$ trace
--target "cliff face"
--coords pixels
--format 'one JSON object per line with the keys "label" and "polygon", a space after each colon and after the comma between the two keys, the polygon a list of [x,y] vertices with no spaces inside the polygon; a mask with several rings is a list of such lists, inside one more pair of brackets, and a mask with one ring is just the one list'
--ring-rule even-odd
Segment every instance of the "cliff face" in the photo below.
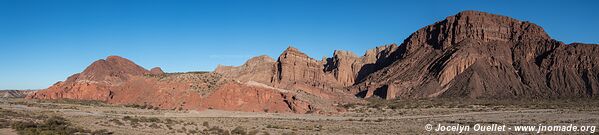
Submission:
{"label": "cliff face", "polygon": [[392,53],[396,51],[398,47],[395,44],[380,46],[369,50],[361,57],[356,56],[354,53],[347,51],[335,51],[332,58],[329,58],[325,67],[325,71],[334,75],[336,81],[343,86],[350,86],[362,80],[365,76],[386,66],[391,62],[394,58]]}
{"label": "cliff face", "polygon": [[293,87],[288,85],[301,84],[324,89],[326,84],[334,85],[332,76],[325,74],[324,69],[324,62],[313,59],[309,57],[305,54],[301,52],[297,49],[292,47],[288,47],[279,57],[275,66],[275,73],[273,77],[273,82],[277,84],[286,85],[282,87],[286,88]]}
{"label": "cliff face", "polygon": [[[259,56],[252,58],[242,65],[237,67],[233,66],[225,66],[219,65],[213,72],[221,74],[225,77],[243,82],[252,81],[279,88],[288,89],[298,89],[307,91],[314,94],[322,96],[327,95],[334,95],[331,91],[343,89],[348,86],[352,86],[366,75],[383,67],[382,65],[388,64],[392,53],[399,47],[393,44],[392,45],[380,46],[367,51],[364,55],[360,57],[351,52],[338,50],[333,53],[333,57],[329,58],[324,58],[320,61],[309,57],[298,49],[293,47],[289,47],[283,51],[276,61],[267,56]],[[318,93],[328,93],[329,94],[315,94]]]}
{"label": "cliff face", "polygon": [[542,28],[532,23],[519,21],[508,17],[473,11],[467,11],[448,17],[444,20],[420,29],[405,40],[396,53],[398,58],[390,65],[368,76],[365,81],[353,87],[354,92],[366,97],[374,95],[390,98],[397,96],[408,98],[416,98],[437,97],[508,98],[531,97],[537,98],[560,97],[585,97],[597,95],[597,67],[599,55],[595,52],[599,46],[578,44],[567,45],[552,39],[546,34]]}
{"label": "cliff face", "polygon": [[597,46],[577,43],[568,45],[550,38],[541,27],[533,23],[520,21],[509,17],[474,11],[464,11],[418,30],[411,35],[399,46],[391,45],[377,47],[368,51],[361,58],[351,52],[345,51],[335,51],[332,58],[325,58],[321,61],[313,59],[296,49],[291,47],[285,50],[274,64],[272,85],[279,88],[294,89],[302,89],[312,93],[347,89],[352,94],[366,98],[376,96],[391,99],[398,97],[409,98],[453,97],[488,98],[518,98],[527,97],[542,98],[565,97],[587,97],[597,95],[598,88],[597,59]]}

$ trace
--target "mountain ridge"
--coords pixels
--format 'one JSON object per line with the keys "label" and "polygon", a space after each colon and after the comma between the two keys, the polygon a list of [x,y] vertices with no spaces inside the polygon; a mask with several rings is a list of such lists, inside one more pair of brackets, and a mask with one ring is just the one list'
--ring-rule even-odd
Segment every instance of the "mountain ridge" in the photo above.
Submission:
{"label": "mountain ridge", "polygon": [[[522,21],[505,16],[476,11],[463,11],[417,30],[404,40],[400,45],[392,44],[376,47],[366,51],[361,57],[350,51],[335,50],[332,57],[319,60],[310,57],[296,48],[290,46],[282,52],[276,60],[265,55],[252,58],[240,66],[218,66],[212,73],[198,74],[187,73],[177,74],[166,74],[158,67],[149,71],[122,57],[111,56],[93,63],[81,73],[71,76],[64,82],[60,82],[46,89],[29,96],[27,98],[55,99],[68,98],[106,101],[117,104],[149,104],[167,109],[204,109],[208,108],[244,111],[259,111],[305,113],[335,113],[344,111],[336,104],[362,102],[361,98],[381,97],[386,99],[435,98],[447,97],[456,98],[565,98],[594,97],[599,95],[599,52],[599,46],[592,44],[573,43],[567,44],[551,38],[542,27],[530,22]],[[157,101],[146,94],[166,99]],[[239,94],[247,91],[250,94]]]}

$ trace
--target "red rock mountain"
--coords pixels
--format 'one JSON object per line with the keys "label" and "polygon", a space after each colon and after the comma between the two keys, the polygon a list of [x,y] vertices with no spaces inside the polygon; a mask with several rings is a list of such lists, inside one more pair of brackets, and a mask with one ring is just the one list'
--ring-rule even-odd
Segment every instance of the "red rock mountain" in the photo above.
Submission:
{"label": "red rock mountain", "polygon": [[57,83],[45,90],[37,92],[30,97],[39,98],[46,98],[50,99],[63,98],[75,99],[94,100],[102,100],[104,101],[110,99],[113,93],[110,91],[111,87],[119,86],[126,82],[134,77],[143,76],[146,74],[151,74],[147,70],[124,58],[117,56],[110,56],[105,59],[98,60],[94,62],[83,71],[83,72],[70,76],[66,81]]}
{"label": "red rock mountain", "polygon": [[311,58],[296,48],[292,47],[288,47],[279,57],[276,62],[267,56],[261,56],[255,57],[249,60],[244,64],[238,67],[228,66],[219,66],[215,69],[215,73],[223,74],[225,77],[243,82],[257,83],[289,91],[294,91],[298,93],[306,93],[305,96],[312,97],[308,99],[321,99],[312,101],[322,104],[328,104],[326,106],[341,102],[355,102],[355,95],[347,92],[347,87],[353,85],[357,80],[374,71],[373,69],[381,68],[380,65],[385,65],[384,61],[390,57],[390,53],[395,51],[398,47],[395,45],[386,45],[367,51],[365,55],[359,57],[351,52],[345,51],[335,51],[333,58],[323,58],[323,60],[318,60]]}
{"label": "red rock mountain", "polygon": [[348,51],[335,51],[332,57],[319,60],[311,58],[296,48],[289,47],[275,60],[267,56],[254,57],[241,66],[218,66],[212,73],[165,73],[158,67],[149,71],[124,58],[113,56],[95,62],[82,72],[69,77],[66,81],[57,83],[47,89],[31,94],[28,98],[51,99],[59,99],[63,98],[105,101],[109,103],[149,105],[166,109],[195,109],[200,110],[209,108],[225,110],[308,113],[328,113],[342,111],[335,104],[360,101],[357,97],[367,98],[376,96],[388,99],[407,98],[463,97],[474,98],[559,98],[590,97],[599,96],[599,46],[579,43],[565,44],[551,38],[539,25],[503,16],[475,11],[464,11],[418,30],[398,45],[393,44],[377,47],[360,56]]}
{"label": "red rock mountain", "polygon": [[464,11],[431,25],[422,28],[411,35],[399,46],[391,45],[378,47],[368,51],[363,57],[358,57],[353,53],[345,51],[335,51],[332,58],[326,58],[320,61],[313,59],[296,49],[291,47],[285,50],[274,64],[274,73],[271,82],[274,87],[289,89],[302,89],[310,92],[335,91],[335,89],[346,89],[349,93],[366,98],[376,96],[391,99],[398,97],[409,98],[453,97],[488,98],[517,98],[528,97],[543,98],[566,97],[585,97],[596,96],[599,91],[598,52],[598,46],[578,43],[566,44],[550,38],[541,27],[533,23],[520,21],[509,17],[474,11]]}
{"label": "red rock mountain", "polygon": [[466,11],[453,16],[448,17],[444,20],[420,29],[405,40],[395,54],[397,58],[392,64],[371,74],[362,82],[354,86],[352,90],[366,97],[377,95],[388,98],[402,97],[407,98],[450,97],[492,98],[520,98],[524,97],[541,98],[564,97],[584,97],[597,96],[599,89],[599,46],[583,44],[565,44],[550,38],[539,25],[528,22],[524,22],[507,17],[474,11]]}
{"label": "red rock mountain", "polygon": [[116,56],[110,56],[105,59],[97,61],[93,63],[81,73],[73,75],[63,82],[59,82],[48,88],[34,93],[28,96],[28,98],[44,99],[65,99],[98,100],[116,104],[133,104],[149,106],[165,109],[189,109],[200,110],[212,108],[216,109],[236,111],[273,112],[287,112],[300,113],[315,112],[321,110],[326,110],[327,107],[319,107],[324,109],[318,109],[319,105],[312,105],[296,96],[294,92],[281,91],[270,87],[249,85],[230,81],[222,78],[220,74],[212,73],[176,73],[166,74],[159,68],[154,68],[149,71],[124,58]]}

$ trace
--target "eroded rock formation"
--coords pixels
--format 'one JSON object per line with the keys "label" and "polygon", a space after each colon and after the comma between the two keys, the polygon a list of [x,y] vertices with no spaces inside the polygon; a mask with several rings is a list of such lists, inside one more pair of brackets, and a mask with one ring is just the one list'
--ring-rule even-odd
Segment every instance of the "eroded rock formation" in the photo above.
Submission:
{"label": "eroded rock formation", "polygon": [[305,85],[322,89],[326,89],[326,85],[336,85],[333,77],[329,74],[325,74],[324,69],[324,62],[316,60],[299,51],[298,48],[288,47],[279,57],[275,66],[275,73],[273,78],[273,82],[279,85],[284,88],[291,88],[295,85]]}
{"label": "eroded rock formation", "polygon": [[266,84],[271,84],[272,80],[275,70],[275,65],[276,61],[270,57],[265,55],[260,56],[252,58],[242,65],[237,67],[233,66],[227,66],[219,65],[213,72],[218,73],[230,78],[234,78],[238,80],[246,82],[251,80],[254,81]]}
{"label": "eroded rock formation", "polygon": [[[312,106],[311,103],[296,97],[297,93],[286,91],[282,91],[272,87],[239,83],[225,79],[221,74],[215,73],[196,72],[184,73],[172,73],[166,74],[159,68],[154,68],[149,71],[126,59],[116,56],[109,56],[108,58],[94,62],[81,73],[73,75],[63,82],[59,82],[44,90],[38,91],[28,96],[28,98],[45,99],[65,99],[98,100],[113,104],[120,104],[124,105],[133,104],[164,109],[192,109],[196,110],[215,109],[237,111],[307,113],[317,109],[317,107],[328,107],[326,106]],[[269,63],[268,58],[258,58],[245,64],[248,68],[259,67],[264,63]],[[248,74],[252,73],[240,72],[234,77],[249,76],[247,80],[259,78]],[[252,70],[263,70],[261,69],[249,69]],[[271,62],[275,61],[270,59]]]}
{"label": "eroded rock formation", "polygon": [[156,67],[152,68],[149,72],[151,73],[149,74],[156,75],[164,75],[165,74],[161,68],[159,67]]}
{"label": "eroded rock formation", "polygon": [[63,82],[58,82],[45,90],[37,92],[31,95],[32,98],[51,99],[66,98],[73,99],[96,100],[107,101],[111,96],[111,87],[119,86],[131,79],[135,77],[143,76],[150,73],[149,71],[126,59],[118,56],[110,56],[105,59],[95,61],[82,72],[69,77]]}
{"label": "eroded rock formation", "polygon": [[368,76],[365,81],[355,86],[356,93],[377,93],[372,90],[391,91],[400,97],[409,98],[448,97],[495,98],[510,98],[531,97],[538,98],[561,97],[588,97],[597,95],[598,61],[599,56],[597,52],[598,46],[594,45],[572,44],[568,45],[550,38],[540,26],[532,23],[519,21],[508,17],[473,11],[465,11],[449,17],[444,20],[425,27],[412,34],[398,49],[397,58],[392,64]]}

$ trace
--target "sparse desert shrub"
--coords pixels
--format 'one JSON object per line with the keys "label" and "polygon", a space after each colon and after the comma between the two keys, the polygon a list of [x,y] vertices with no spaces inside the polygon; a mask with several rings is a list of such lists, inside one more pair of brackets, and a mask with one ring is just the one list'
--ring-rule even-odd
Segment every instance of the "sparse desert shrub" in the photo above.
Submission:
{"label": "sparse desert shrub", "polygon": [[158,110],[161,109],[157,106],[154,106],[146,104],[142,105],[134,104],[128,104],[123,106],[133,108],[143,109],[147,109]]}
{"label": "sparse desert shrub", "polygon": [[230,133],[228,130],[220,128],[220,127],[215,126],[207,130],[209,134],[216,134],[225,135],[229,135]]}
{"label": "sparse desert shrub", "polygon": [[257,130],[253,130],[249,132],[248,131],[248,135],[256,135],[260,132]]}
{"label": "sparse desert shrub", "polygon": [[155,122],[161,123],[161,120],[157,118],[153,117],[149,118],[143,117],[141,117],[141,121],[144,122],[148,122],[157,123]]}
{"label": "sparse desert shrub", "polygon": [[91,133],[91,132],[83,129],[74,127],[65,119],[61,117],[54,116],[47,119],[42,123],[28,122],[23,122],[19,121],[15,122],[12,124],[12,128],[16,130],[19,134],[24,135],[37,135],[41,134],[56,135],[67,135],[81,133]]}
{"label": "sparse desert shrub", "polygon": [[209,124],[206,120],[205,123],[204,121],[202,125],[208,128],[209,126]]}
{"label": "sparse desert shrub", "polygon": [[235,128],[231,131],[232,134],[236,134],[245,135],[247,134],[246,129],[240,126],[239,126]]}
{"label": "sparse desert shrub", "polygon": [[142,106],[141,105],[135,104],[127,104],[129,105],[125,105],[125,107],[136,108],[140,108],[141,110]]}
{"label": "sparse desert shrub", "polygon": [[174,120],[170,119],[172,118],[167,118],[163,121],[167,124],[171,124],[174,123]]}
{"label": "sparse desert shrub", "polygon": [[186,126],[195,125],[193,122],[188,122],[186,123],[182,124]]}
{"label": "sparse desert shrub", "polygon": [[153,123],[149,125],[149,127],[154,128],[161,128],[161,126],[157,125],[159,124]]}
{"label": "sparse desert shrub", "polygon": [[6,128],[10,126],[10,121],[4,119],[0,119],[0,128]]}
{"label": "sparse desert shrub", "polygon": [[189,130],[188,132],[191,134],[198,134],[200,132],[197,130]]}
{"label": "sparse desert shrub", "polygon": [[139,121],[139,119],[129,116],[124,116],[123,119],[124,121],[128,121],[132,123],[138,123]]}
{"label": "sparse desert shrub", "polygon": [[95,135],[111,135],[114,133],[105,129],[101,129],[101,130],[94,131],[90,134]]}
{"label": "sparse desert shrub", "polygon": [[349,109],[354,108],[358,105],[354,103],[349,103],[345,104],[339,104],[340,107],[347,109]]}
{"label": "sparse desert shrub", "polygon": [[109,120],[109,121],[116,124],[120,126],[124,125],[125,124],[120,121],[121,120],[116,119],[113,119]]}
{"label": "sparse desert shrub", "polygon": [[0,118],[10,119],[13,118],[31,117],[35,117],[34,116],[30,116],[30,115],[18,112],[16,112],[9,110],[0,110]]}
{"label": "sparse desert shrub", "polygon": [[280,129],[287,129],[285,127],[277,125],[273,125],[269,124],[265,127],[269,128]]}
{"label": "sparse desert shrub", "polygon": [[167,129],[172,130],[173,130],[172,126],[168,125],[166,125]]}
{"label": "sparse desert shrub", "polygon": [[79,105],[94,106],[106,106],[106,104],[104,102],[95,100],[85,100],[67,99],[61,99],[59,100],[55,100],[43,101],[46,102],[58,103],[67,104],[75,104]]}
{"label": "sparse desert shrub", "polygon": [[293,132],[287,132],[285,133],[281,134],[283,135],[297,135],[297,133]]}

